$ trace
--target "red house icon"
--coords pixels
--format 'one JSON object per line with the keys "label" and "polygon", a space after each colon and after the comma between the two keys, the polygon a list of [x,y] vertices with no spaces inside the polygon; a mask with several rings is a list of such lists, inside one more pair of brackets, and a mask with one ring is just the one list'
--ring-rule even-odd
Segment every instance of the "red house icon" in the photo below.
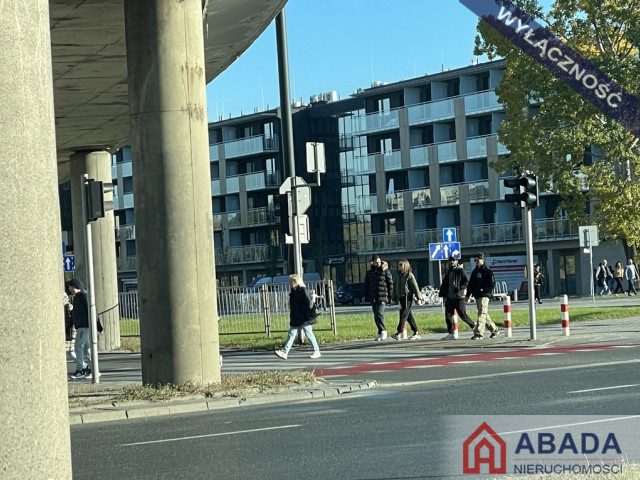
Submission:
{"label": "red house icon", "polygon": [[506,443],[485,421],[463,442],[463,474],[480,474],[480,468],[482,464],[488,464],[488,474],[506,474]]}

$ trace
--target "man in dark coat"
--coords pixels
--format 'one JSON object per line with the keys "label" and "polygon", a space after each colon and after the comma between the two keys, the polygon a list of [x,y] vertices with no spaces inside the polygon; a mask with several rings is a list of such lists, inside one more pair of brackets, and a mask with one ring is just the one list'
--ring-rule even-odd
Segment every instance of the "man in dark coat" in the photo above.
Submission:
{"label": "man in dark coat", "polygon": [[391,302],[393,287],[393,279],[387,263],[382,261],[378,255],[373,255],[371,261],[371,268],[367,271],[365,279],[365,300],[371,302],[375,322],[378,332],[378,334],[375,340],[379,341],[387,339],[387,333],[384,321],[384,313],[385,305]]}
{"label": "man in dark coat", "polygon": [[483,339],[485,327],[491,332],[491,339],[497,336],[499,329],[491,319],[488,312],[488,307],[493,291],[495,285],[495,281],[493,273],[490,268],[486,266],[484,253],[480,252],[474,257],[476,264],[476,268],[472,271],[465,300],[466,302],[472,294],[476,302],[478,313],[477,321],[472,339],[475,340]]}
{"label": "man in dark coat", "polygon": [[444,299],[445,309],[445,320],[447,325],[448,333],[443,339],[454,339],[453,315],[455,310],[460,318],[473,330],[476,326],[466,312],[465,297],[468,284],[468,278],[462,266],[458,264],[458,259],[452,255],[449,258],[450,267],[439,289],[439,296]]}

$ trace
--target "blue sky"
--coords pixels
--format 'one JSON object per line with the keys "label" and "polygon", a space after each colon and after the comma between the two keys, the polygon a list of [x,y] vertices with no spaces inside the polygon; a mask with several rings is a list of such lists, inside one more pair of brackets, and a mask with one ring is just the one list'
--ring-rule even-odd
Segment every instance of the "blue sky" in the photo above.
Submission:
{"label": "blue sky", "polygon": [[[470,65],[474,58],[473,49],[476,32],[477,16],[456,0],[289,0],[285,9],[286,18],[291,98],[308,102],[311,95],[337,90],[341,98],[347,98],[359,87],[369,87],[373,81],[393,82],[442,71]],[[251,47],[225,71],[207,85],[208,120],[212,121],[253,112],[256,107],[261,111],[279,106],[279,96],[275,28],[273,22]]]}

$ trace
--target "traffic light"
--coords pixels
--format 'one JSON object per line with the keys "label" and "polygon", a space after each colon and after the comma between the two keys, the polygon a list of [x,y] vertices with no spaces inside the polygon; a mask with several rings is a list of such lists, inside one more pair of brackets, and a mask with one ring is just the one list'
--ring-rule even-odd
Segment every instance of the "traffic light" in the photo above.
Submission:
{"label": "traffic light", "polygon": [[87,221],[94,221],[105,216],[105,212],[114,209],[113,200],[105,200],[105,195],[113,192],[113,184],[94,180],[89,178],[86,182],[85,186],[87,213]]}
{"label": "traffic light", "polygon": [[523,175],[520,177],[510,177],[503,179],[504,187],[513,189],[514,193],[505,195],[505,201],[520,205],[523,208],[536,208],[539,204],[539,191],[537,177],[533,174],[528,173]]}

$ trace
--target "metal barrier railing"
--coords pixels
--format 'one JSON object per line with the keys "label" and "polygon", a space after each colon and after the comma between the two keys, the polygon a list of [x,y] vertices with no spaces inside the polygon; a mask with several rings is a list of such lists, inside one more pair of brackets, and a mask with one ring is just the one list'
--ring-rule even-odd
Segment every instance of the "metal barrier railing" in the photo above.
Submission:
{"label": "metal barrier railing", "polygon": [[[289,293],[290,289],[288,283],[266,284],[250,287],[221,287],[217,289],[217,305],[220,318],[218,330],[220,335],[248,334],[256,334],[265,333],[268,337],[273,332],[283,332],[289,330]],[[311,281],[307,283],[307,291],[313,290],[316,294],[320,313],[314,326],[314,331],[332,331],[337,334],[333,288],[332,281]],[[121,332],[121,336],[140,336],[137,292],[119,293],[119,305]]]}

